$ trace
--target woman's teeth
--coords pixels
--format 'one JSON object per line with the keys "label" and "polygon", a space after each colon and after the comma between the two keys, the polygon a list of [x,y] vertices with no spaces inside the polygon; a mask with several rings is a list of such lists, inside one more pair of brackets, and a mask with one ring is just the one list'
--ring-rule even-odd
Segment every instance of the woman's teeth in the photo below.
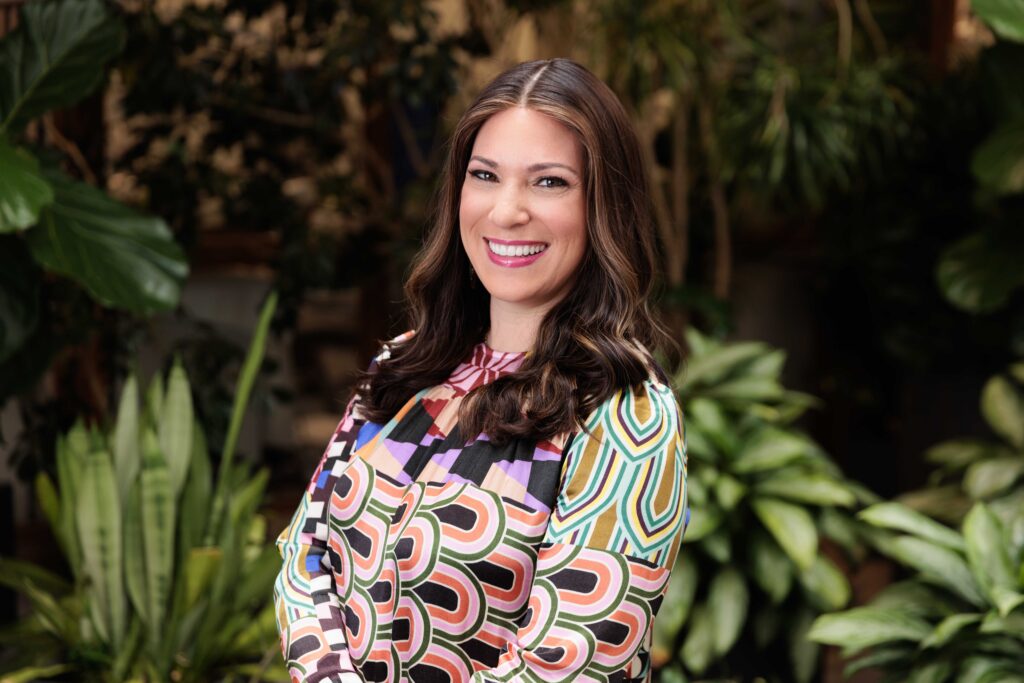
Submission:
{"label": "woman's teeth", "polygon": [[494,253],[501,256],[526,256],[538,253],[546,249],[546,245],[542,244],[526,245],[506,245],[488,241],[489,249]]}

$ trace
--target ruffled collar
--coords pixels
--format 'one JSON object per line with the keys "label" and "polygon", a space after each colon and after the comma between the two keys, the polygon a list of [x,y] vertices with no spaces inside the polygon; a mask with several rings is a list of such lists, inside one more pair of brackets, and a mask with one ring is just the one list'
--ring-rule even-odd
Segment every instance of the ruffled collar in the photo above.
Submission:
{"label": "ruffled collar", "polygon": [[458,393],[467,393],[478,386],[493,381],[499,377],[514,372],[519,369],[529,352],[513,352],[499,351],[492,348],[483,341],[474,346],[470,356],[454,370],[448,382]]}

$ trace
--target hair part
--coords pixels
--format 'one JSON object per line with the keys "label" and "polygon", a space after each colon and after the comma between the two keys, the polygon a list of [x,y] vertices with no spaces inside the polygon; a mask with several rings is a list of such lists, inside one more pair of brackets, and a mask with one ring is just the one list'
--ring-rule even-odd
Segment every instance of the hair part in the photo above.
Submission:
{"label": "hair part", "polygon": [[621,103],[608,86],[582,66],[566,58],[522,63],[494,78],[461,117],[450,138],[427,235],[404,286],[410,321],[417,334],[390,349],[390,357],[364,376],[358,391],[364,415],[374,422],[386,422],[419,390],[442,383],[484,338],[489,326],[489,293],[471,283],[471,266],[460,239],[459,212],[461,192],[476,135],[492,115],[513,107],[525,107],[546,114],[566,126],[577,137],[583,153],[587,248],[574,288],[543,317],[532,350],[518,370],[473,390],[460,405],[459,430],[468,439],[484,433],[497,444],[516,438],[546,440],[581,427],[585,417],[620,389],[636,388],[655,371],[665,379],[649,351],[676,346],[653,315],[648,302],[656,272],[655,237],[648,189],[637,136]]}

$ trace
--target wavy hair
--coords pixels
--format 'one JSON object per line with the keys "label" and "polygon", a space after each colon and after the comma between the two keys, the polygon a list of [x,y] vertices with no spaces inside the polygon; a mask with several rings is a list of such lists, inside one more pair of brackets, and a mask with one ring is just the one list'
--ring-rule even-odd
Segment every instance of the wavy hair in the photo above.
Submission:
{"label": "wavy hair", "polygon": [[639,387],[652,370],[665,379],[649,352],[674,345],[647,304],[656,272],[655,239],[648,189],[638,141],[623,106],[610,88],[583,66],[566,58],[524,62],[499,75],[486,87],[459,120],[450,138],[437,192],[431,224],[404,288],[414,336],[391,347],[389,358],[361,378],[358,391],[363,414],[374,422],[387,422],[416,391],[444,382],[457,365],[465,360],[489,329],[489,295],[484,287],[472,285],[470,264],[459,237],[460,196],[474,142],[484,122],[495,113],[514,107],[526,107],[555,118],[575,134],[583,149],[587,247],[575,285],[541,320],[535,343],[518,370],[473,390],[460,405],[459,430],[468,439],[485,432],[496,445],[517,438],[544,440],[582,427],[585,417],[620,389]]}

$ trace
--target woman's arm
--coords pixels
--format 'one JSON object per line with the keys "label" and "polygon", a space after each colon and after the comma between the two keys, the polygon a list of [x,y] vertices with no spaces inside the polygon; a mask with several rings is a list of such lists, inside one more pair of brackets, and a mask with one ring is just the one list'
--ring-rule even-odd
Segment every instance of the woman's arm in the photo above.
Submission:
{"label": "woman's arm", "polygon": [[333,575],[322,563],[327,541],[326,508],[334,480],[333,471],[349,460],[362,422],[353,415],[358,398],[352,397],[290,523],[278,537],[277,544],[284,562],[276,581],[274,590],[278,626],[281,636],[283,655],[293,683],[318,683],[325,680],[334,683],[362,683],[363,679],[349,657],[344,625],[344,608],[335,590]]}
{"label": "woman's arm", "polygon": [[528,608],[513,642],[509,643],[496,668],[475,673],[473,681],[484,682],[648,680],[650,672],[649,638],[686,525],[686,450],[681,410],[669,388],[649,379],[642,392],[622,392],[601,406],[587,421],[587,430],[574,436],[563,459],[562,485],[539,556]]}

